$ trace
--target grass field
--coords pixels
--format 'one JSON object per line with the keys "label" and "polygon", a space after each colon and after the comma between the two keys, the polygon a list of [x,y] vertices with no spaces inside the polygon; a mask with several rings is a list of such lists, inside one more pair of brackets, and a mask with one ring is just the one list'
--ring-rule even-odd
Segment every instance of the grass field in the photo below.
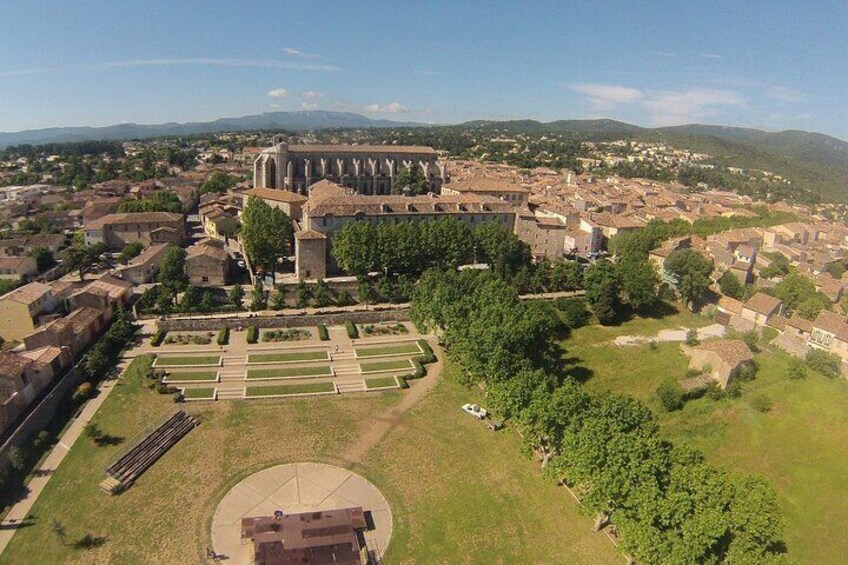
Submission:
{"label": "grass field", "polygon": [[197,371],[195,372],[169,372],[167,376],[167,382],[193,381],[213,381],[217,379],[217,371]]}
{"label": "grass field", "polygon": [[320,365],[316,366],[307,366],[280,368],[262,369],[247,369],[247,379],[272,378],[292,377],[303,376],[332,376],[332,371],[329,365]]}
{"label": "grass field", "polygon": [[155,366],[177,366],[210,365],[216,365],[220,363],[220,356],[177,356],[159,355],[156,360]]}
{"label": "grass field", "polygon": [[324,382],[320,383],[313,383],[261,386],[247,386],[245,397],[254,397],[297,394],[318,393],[334,392],[335,388],[332,382]]}
{"label": "grass field", "polygon": [[373,347],[357,348],[355,350],[357,357],[370,357],[405,354],[417,354],[421,353],[421,350],[417,343],[413,342],[399,344]]}
{"label": "grass field", "polygon": [[[713,400],[706,397],[689,401],[682,410],[670,413],[662,411],[654,393],[659,382],[668,375],[680,377],[685,373],[688,361],[676,344],[659,344],[656,351],[647,346],[620,348],[611,345],[593,346],[602,334],[607,338],[611,329],[592,326],[575,331],[563,344],[574,372],[590,389],[623,392],[644,400],[658,415],[662,434],[672,441],[700,449],[710,461],[738,473],[753,473],[767,477],[778,491],[788,526],[786,539],[790,557],[800,563],[841,563],[848,552],[848,540],[841,534],[848,522],[841,508],[848,506],[848,463],[844,446],[848,444],[848,382],[842,379],[829,380],[811,371],[805,380],[793,381],[786,377],[787,354],[766,348],[757,358],[761,368],[755,380],[744,384],[742,396],[736,399]],[[770,412],[760,413],[751,406],[757,397],[767,397],[774,404]],[[633,333],[623,326],[616,329],[618,334]]]}
{"label": "grass field", "polygon": [[520,456],[520,437],[509,429],[493,434],[484,424],[459,410],[463,403],[481,401],[480,393],[460,386],[448,375],[367,455],[357,471],[363,472],[380,488],[391,504],[395,517],[394,535],[384,562],[393,564],[436,563],[485,563],[604,564],[624,562],[604,535],[591,532],[591,520],[581,515],[575,502],[565,490],[544,479],[539,464]]}
{"label": "grass field", "polygon": [[396,379],[393,377],[378,377],[372,378],[365,379],[366,389],[376,389],[394,387],[398,386]]}
{"label": "grass field", "polygon": [[248,363],[261,363],[280,362],[297,361],[320,360],[328,360],[329,356],[326,350],[318,351],[305,351],[286,353],[262,354],[248,354]]}
{"label": "grass field", "polygon": [[183,392],[183,396],[187,399],[191,399],[195,400],[202,399],[213,399],[215,396],[215,387],[203,387],[201,388],[186,388]]}
{"label": "grass field", "polygon": [[402,359],[398,360],[382,361],[376,362],[364,363],[360,363],[360,368],[362,373],[368,373],[384,371],[396,369],[412,369],[413,367],[412,363],[407,359]]}

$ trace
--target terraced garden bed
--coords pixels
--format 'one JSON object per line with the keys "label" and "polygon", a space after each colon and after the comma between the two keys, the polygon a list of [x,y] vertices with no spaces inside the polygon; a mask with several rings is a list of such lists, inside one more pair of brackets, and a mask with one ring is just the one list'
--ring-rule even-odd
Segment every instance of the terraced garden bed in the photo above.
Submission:
{"label": "terraced garden bed", "polygon": [[332,376],[332,371],[329,365],[320,365],[316,366],[306,366],[279,368],[261,369],[248,369],[247,374],[247,379],[278,378],[305,377]]}
{"label": "terraced garden bed", "polygon": [[407,342],[409,343],[391,344],[380,346],[356,348],[355,350],[357,357],[363,358],[366,357],[371,357],[410,354],[420,354],[422,352],[419,346],[416,342]]}
{"label": "terraced garden bed", "polygon": [[399,360],[394,360],[365,363],[360,363],[360,368],[362,373],[369,373],[401,369],[410,369],[414,368],[413,364],[407,359],[403,359]]}
{"label": "terraced garden bed", "polygon": [[269,330],[263,331],[261,341],[266,342],[275,342],[296,341],[308,339],[311,337],[311,332],[308,330],[293,328],[295,329]]}
{"label": "terraced garden bed", "polygon": [[220,356],[177,356],[159,355],[153,365],[157,367],[166,366],[191,366],[214,365],[220,365]]}
{"label": "terraced garden bed", "polygon": [[397,388],[398,384],[395,377],[377,377],[375,378],[371,378],[365,379],[366,389],[373,390],[387,388]]}
{"label": "terraced garden bed", "polygon": [[200,381],[218,381],[218,371],[196,371],[194,372],[169,372],[165,379],[168,382]]}
{"label": "terraced garden bed", "polygon": [[214,400],[216,397],[216,388],[212,387],[203,387],[201,388],[187,388],[183,389],[183,397],[187,400]]}
{"label": "terraced garden bed", "polygon": [[307,383],[303,384],[276,385],[268,386],[247,386],[245,397],[257,397],[287,395],[327,393],[335,392],[335,386],[331,383]]}
{"label": "terraced garden bed", "polygon": [[264,363],[285,362],[300,361],[323,360],[329,360],[329,356],[327,350],[319,350],[317,351],[301,351],[286,353],[280,353],[262,354],[256,353],[248,355],[248,363]]}

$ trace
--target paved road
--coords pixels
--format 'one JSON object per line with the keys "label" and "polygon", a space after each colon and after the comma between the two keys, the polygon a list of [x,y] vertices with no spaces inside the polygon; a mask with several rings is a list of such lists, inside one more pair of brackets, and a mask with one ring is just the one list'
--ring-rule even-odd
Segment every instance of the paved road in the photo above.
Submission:
{"label": "paved road", "polygon": [[[115,386],[115,380],[104,380],[97,389],[99,393],[86,403],[80,414],[67,428],[48,456],[39,467],[27,486],[28,490],[26,497],[14,505],[0,524],[0,555],[4,551],[16,531],[15,527],[25,520],[53,473],[58,467],[68,452],[83,433],[85,427],[91,420]],[[122,360],[118,367],[119,374],[123,374],[130,360]]]}

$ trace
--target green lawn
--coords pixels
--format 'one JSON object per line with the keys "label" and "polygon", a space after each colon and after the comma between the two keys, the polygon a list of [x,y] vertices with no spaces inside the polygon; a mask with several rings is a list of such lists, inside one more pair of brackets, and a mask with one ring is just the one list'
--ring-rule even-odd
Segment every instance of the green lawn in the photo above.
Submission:
{"label": "green lawn", "polygon": [[458,385],[449,370],[436,386],[366,457],[354,470],[363,473],[379,487],[390,503],[395,516],[392,540],[385,558],[385,563],[506,564],[608,564],[625,562],[605,536],[591,532],[592,520],[580,514],[577,504],[566,491],[543,477],[540,465],[521,455],[521,438],[509,428],[493,434],[483,424],[460,410],[462,403],[482,401],[481,393]]}
{"label": "green lawn", "polygon": [[215,396],[215,387],[203,387],[201,388],[185,388],[183,392],[183,396],[187,399],[213,399]]}
{"label": "green lawn", "polygon": [[396,369],[412,369],[413,367],[412,363],[407,359],[402,359],[398,360],[382,361],[376,362],[364,363],[360,363],[360,368],[362,373],[367,373],[384,371]]}
{"label": "green lawn", "polygon": [[397,380],[393,377],[378,377],[372,378],[365,379],[366,389],[377,389],[384,388],[397,387]]}
{"label": "green lawn", "polygon": [[[841,534],[848,522],[841,508],[848,506],[848,461],[844,448],[848,443],[848,382],[842,379],[831,380],[811,372],[805,380],[793,381],[786,377],[787,354],[766,348],[757,358],[761,368],[755,380],[744,384],[742,396],[736,399],[713,400],[706,397],[689,401],[682,410],[670,413],[663,412],[654,394],[658,383],[667,376],[684,376],[689,359],[679,352],[679,344],[659,344],[654,351],[648,346],[619,348],[612,345],[592,345],[601,337],[612,339],[617,334],[635,333],[625,327],[611,329],[592,326],[577,331],[563,343],[573,373],[592,389],[622,392],[644,400],[658,415],[663,436],[675,442],[700,449],[709,461],[723,466],[731,472],[759,474],[769,479],[779,493],[787,523],[786,539],[790,557],[800,563],[841,563],[848,552],[848,540]],[[761,413],[752,408],[752,400],[764,396],[774,402],[770,412]]]}
{"label": "green lawn", "polygon": [[274,378],[306,376],[332,376],[332,371],[329,365],[319,365],[317,366],[307,366],[280,368],[262,369],[248,369],[247,374],[247,379],[270,378]]}
{"label": "green lawn", "polygon": [[248,354],[248,363],[261,363],[280,362],[297,361],[320,360],[329,360],[327,350],[322,350],[318,351],[304,351],[285,353],[261,354]]}
{"label": "green lawn", "polygon": [[[302,461],[330,461],[354,441],[373,423],[374,415],[388,411],[404,398],[400,392],[345,397],[291,398],[283,402],[252,402],[240,400],[223,403],[187,403],[181,407],[200,419],[202,423],[163,456],[127,491],[116,497],[101,492],[98,485],[105,477],[104,468],[177,409],[170,397],[148,389],[144,375],[153,358],[145,356],[135,360],[127,374],[115,383],[115,388],[92,420],[106,433],[125,439],[121,445],[98,446],[85,436],[80,437],[52,477],[33,508],[31,525],[20,528],[0,558],[0,564],[38,563],[42,565],[104,563],[203,563],[205,548],[211,545],[208,536],[211,518],[218,502],[227,490],[248,475],[274,464]],[[85,551],[70,546],[87,533],[108,538],[101,547]],[[51,518],[61,522],[68,533],[65,545],[51,532]],[[402,516],[402,504],[395,506],[397,516]]]}
{"label": "green lawn", "polygon": [[181,366],[204,365],[216,365],[220,363],[220,356],[175,356],[159,355],[156,360],[156,366]]}
{"label": "green lawn", "polygon": [[217,371],[197,371],[195,372],[169,372],[167,376],[167,381],[171,382],[188,381],[213,381],[217,379]]}
{"label": "green lawn", "polygon": [[405,354],[417,354],[421,353],[421,350],[417,343],[413,342],[393,345],[359,348],[355,349],[357,357],[370,357]]}
{"label": "green lawn", "polygon": [[334,384],[326,381],[321,383],[314,383],[262,386],[249,386],[246,390],[246,397],[256,397],[276,395],[304,394],[309,393],[322,393],[335,391]]}

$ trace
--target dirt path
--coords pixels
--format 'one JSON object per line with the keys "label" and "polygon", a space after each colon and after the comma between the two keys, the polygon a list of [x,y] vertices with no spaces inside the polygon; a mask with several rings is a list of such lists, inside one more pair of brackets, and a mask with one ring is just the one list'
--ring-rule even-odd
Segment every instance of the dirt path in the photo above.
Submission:
{"label": "dirt path", "polygon": [[386,412],[376,417],[372,424],[349,446],[347,450],[338,456],[339,460],[348,465],[359,463],[363,456],[384,437],[387,432],[397,425],[402,415],[412,408],[434,388],[444,368],[444,350],[432,341],[432,337],[428,342],[436,355],[437,361],[426,366],[427,374],[424,378],[412,381],[410,388],[403,392],[403,397],[400,403]]}

